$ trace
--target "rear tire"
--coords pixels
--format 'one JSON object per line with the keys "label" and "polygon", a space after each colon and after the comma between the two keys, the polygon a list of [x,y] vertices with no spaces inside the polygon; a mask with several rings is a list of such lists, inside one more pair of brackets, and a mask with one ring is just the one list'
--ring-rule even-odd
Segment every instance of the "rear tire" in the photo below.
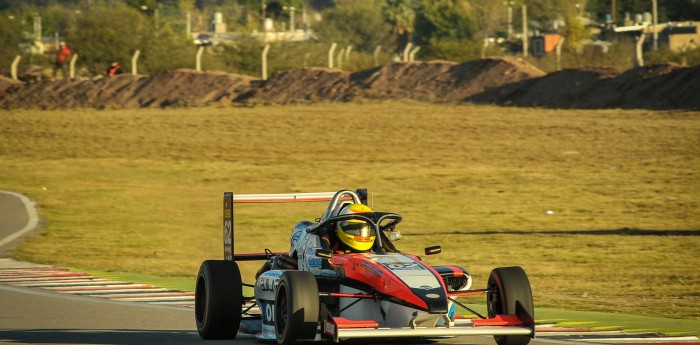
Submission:
{"label": "rear tire", "polygon": [[234,261],[224,260],[207,260],[202,263],[198,275],[195,294],[195,316],[198,333],[202,339],[233,339],[237,334],[241,319],[241,311],[243,300],[241,274],[238,266]]}
{"label": "rear tire", "polygon": [[285,271],[282,276],[276,290],[275,301],[275,328],[277,343],[281,345],[288,345],[293,343],[299,339],[314,339],[316,334],[317,327],[319,320],[319,296],[317,283],[315,277],[310,272],[302,271]]}
{"label": "rear tire", "polygon": [[[491,319],[497,315],[517,315],[528,325],[534,327],[534,306],[530,284],[526,274],[521,267],[514,266],[493,269],[489,277],[488,284],[487,302],[488,316]],[[515,335],[508,335],[504,336],[494,336],[494,338],[499,345],[526,345],[531,341],[531,336]]]}

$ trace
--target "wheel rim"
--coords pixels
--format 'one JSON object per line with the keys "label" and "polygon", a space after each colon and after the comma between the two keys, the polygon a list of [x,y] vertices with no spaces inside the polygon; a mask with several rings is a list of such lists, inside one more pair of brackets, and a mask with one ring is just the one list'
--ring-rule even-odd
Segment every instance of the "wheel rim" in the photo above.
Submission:
{"label": "wheel rim", "polygon": [[285,332],[286,328],[286,324],[288,313],[287,298],[286,289],[280,287],[279,295],[277,300],[276,313],[275,317],[277,334],[282,336]]}
{"label": "wheel rim", "polygon": [[499,291],[498,287],[496,283],[492,283],[488,288],[487,301],[487,305],[488,315],[490,318],[495,317],[495,315],[503,312]]}

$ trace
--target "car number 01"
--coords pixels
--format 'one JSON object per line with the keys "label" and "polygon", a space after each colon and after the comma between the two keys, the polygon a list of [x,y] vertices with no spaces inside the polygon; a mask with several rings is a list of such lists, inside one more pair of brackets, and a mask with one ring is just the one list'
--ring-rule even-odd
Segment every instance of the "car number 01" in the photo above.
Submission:
{"label": "car number 01", "polygon": [[274,303],[265,303],[264,305],[263,316],[264,318],[263,323],[269,325],[275,324],[274,323],[275,307]]}

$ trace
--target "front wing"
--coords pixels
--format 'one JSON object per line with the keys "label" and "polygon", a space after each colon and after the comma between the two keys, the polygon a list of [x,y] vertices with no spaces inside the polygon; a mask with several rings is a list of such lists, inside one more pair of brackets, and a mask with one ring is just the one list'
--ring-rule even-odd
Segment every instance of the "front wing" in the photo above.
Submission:
{"label": "front wing", "polygon": [[342,318],[333,318],[324,321],[323,330],[325,336],[331,338],[334,342],[338,342],[342,339],[361,338],[383,338],[406,337],[446,337],[474,335],[492,335],[496,336],[511,335],[520,335],[534,337],[535,331],[533,326],[527,326],[515,315],[499,315],[490,319],[459,319],[452,323],[447,320],[446,326],[424,327],[417,326],[398,328],[379,328],[376,322],[371,320],[361,321],[349,320]]}

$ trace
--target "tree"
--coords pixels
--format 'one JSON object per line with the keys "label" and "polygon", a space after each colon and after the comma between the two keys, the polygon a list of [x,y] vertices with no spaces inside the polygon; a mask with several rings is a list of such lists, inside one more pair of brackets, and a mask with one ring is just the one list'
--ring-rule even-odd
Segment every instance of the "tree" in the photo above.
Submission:
{"label": "tree", "polygon": [[583,43],[590,38],[590,33],[585,26],[574,12],[569,12],[565,19],[565,27],[563,31],[563,36],[566,38],[565,42],[566,46],[576,51],[580,51]]}
{"label": "tree", "polygon": [[342,45],[351,45],[358,50],[371,51],[378,45],[382,45],[393,44],[391,32],[391,28],[384,20],[377,8],[369,4],[358,5],[358,6],[337,7],[328,9],[322,12],[324,20],[324,24],[318,27],[317,32],[323,42],[336,42]]}
{"label": "tree", "polygon": [[397,35],[397,51],[402,51],[405,46],[412,41],[412,34],[414,30],[414,26],[416,17],[416,13],[408,0],[387,0],[382,8],[382,13],[388,22],[392,25],[394,33]]}
{"label": "tree", "polygon": [[429,41],[430,39],[449,40],[468,40],[473,38],[475,29],[474,12],[470,4],[465,0],[433,0],[423,2],[417,23],[421,23],[420,28],[418,24],[416,30],[420,37],[419,41]]}
{"label": "tree", "polygon": [[136,50],[141,50],[140,66],[146,67],[139,72],[157,72],[165,70],[184,67],[184,64],[194,56],[195,48],[184,35],[173,32],[165,19],[159,19],[161,23],[157,29],[153,18],[148,17],[140,11],[124,4],[119,5],[113,4],[106,5],[98,4],[89,8],[86,12],[80,14],[76,19],[75,26],[68,32],[68,42],[74,52],[79,54],[80,66],[84,67],[92,74],[102,74],[111,61],[120,61],[125,66],[125,62],[130,62],[133,54]]}

